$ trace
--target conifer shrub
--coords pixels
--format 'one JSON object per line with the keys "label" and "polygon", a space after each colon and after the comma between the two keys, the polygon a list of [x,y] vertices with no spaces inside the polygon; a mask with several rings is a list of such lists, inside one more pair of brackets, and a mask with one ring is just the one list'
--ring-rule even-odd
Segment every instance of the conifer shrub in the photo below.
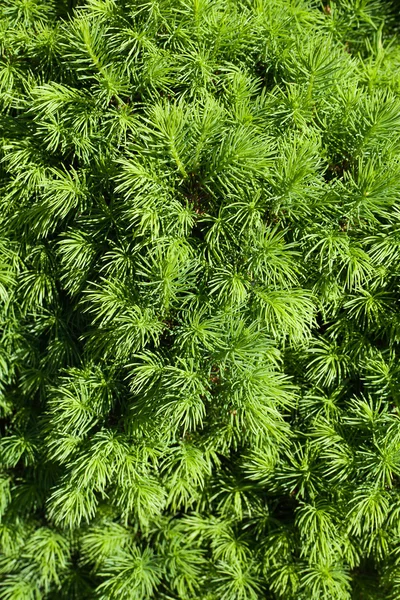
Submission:
{"label": "conifer shrub", "polygon": [[1,0],[0,9],[0,599],[233,600],[395,600],[400,598],[400,289],[400,49],[396,28],[398,5],[382,0],[148,0]]}

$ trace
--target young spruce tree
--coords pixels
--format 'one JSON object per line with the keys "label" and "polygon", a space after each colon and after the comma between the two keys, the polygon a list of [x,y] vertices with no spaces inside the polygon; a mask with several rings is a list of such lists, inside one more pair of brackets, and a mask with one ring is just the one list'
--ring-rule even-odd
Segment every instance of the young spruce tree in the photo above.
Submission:
{"label": "young spruce tree", "polygon": [[400,7],[385,0],[166,0],[0,0],[0,600],[151,600],[396,600],[400,598],[400,49],[396,23]]}

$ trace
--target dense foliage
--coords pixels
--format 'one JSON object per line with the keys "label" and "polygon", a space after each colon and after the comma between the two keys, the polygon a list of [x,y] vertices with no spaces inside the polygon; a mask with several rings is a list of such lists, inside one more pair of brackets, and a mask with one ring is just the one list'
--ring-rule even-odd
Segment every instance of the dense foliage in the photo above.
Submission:
{"label": "dense foliage", "polygon": [[400,595],[400,289],[400,50],[396,30],[396,5],[384,0],[339,0],[325,5],[313,0],[2,0],[0,4],[0,517],[0,598],[6,600],[66,599],[299,600],[399,599]]}

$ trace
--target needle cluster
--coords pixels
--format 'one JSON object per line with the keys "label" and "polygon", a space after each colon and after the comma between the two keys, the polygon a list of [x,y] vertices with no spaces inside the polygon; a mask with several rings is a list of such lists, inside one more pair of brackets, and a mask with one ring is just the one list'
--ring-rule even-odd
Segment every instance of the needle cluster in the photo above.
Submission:
{"label": "needle cluster", "polygon": [[0,600],[259,600],[397,600],[400,596],[400,48],[396,23],[396,3],[383,0],[129,0],[1,0],[0,11]]}

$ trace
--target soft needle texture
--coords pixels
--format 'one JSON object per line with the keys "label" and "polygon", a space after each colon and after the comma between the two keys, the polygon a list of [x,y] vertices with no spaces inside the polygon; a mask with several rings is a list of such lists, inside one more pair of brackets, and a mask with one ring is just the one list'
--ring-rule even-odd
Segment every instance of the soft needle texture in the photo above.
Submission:
{"label": "soft needle texture", "polygon": [[178,600],[398,600],[400,596],[400,287],[400,47],[396,24],[400,7],[386,0],[80,0],[0,0],[0,600]]}

